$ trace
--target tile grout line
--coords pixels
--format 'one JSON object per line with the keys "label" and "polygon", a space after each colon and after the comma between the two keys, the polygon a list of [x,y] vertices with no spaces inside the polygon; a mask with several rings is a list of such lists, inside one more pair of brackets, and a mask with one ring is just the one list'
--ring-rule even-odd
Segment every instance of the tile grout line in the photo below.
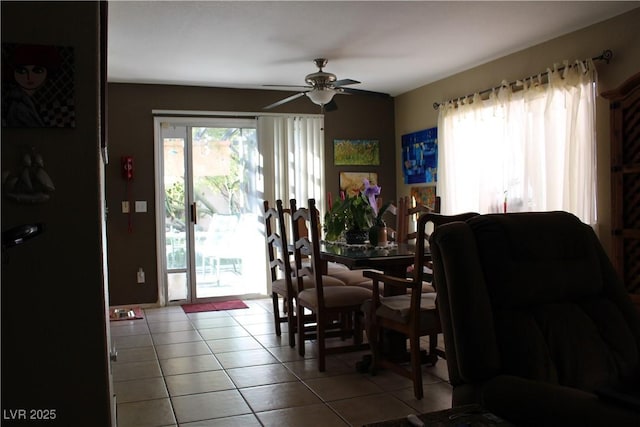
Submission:
{"label": "tile grout line", "polygon": [[[338,409],[334,409],[333,402],[338,402],[349,398],[340,399],[336,401],[326,401],[309,385],[308,380],[324,378],[326,376],[314,376],[304,375],[308,368],[304,366],[307,360],[315,360],[314,354],[307,352],[310,357],[297,358],[297,347],[293,347],[294,354],[287,353],[290,348],[286,339],[274,340],[273,326],[273,312],[268,309],[269,298],[259,303],[249,305],[249,309],[254,309],[250,312],[247,310],[230,310],[220,319],[233,319],[232,325],[218,325],[210,327],[204,323],[202,328],[197,326],[198,318],[190,316],[182,310],[177,311],[159,312],[157,318],[145,310],[145,323],[150,339],[155,361],[159,366],[163,384],[166,392],[173,416],[173,422],[180,426],[174,402],[175,396],[171,395],[168,385],[166,368],[162,364],[159,355],[158,343],[154,336],[166,333],[183,332],[184,330],[172,330],[169,324],[165,332],[165,326],[151,326],[155,323],[160,322],[172,323],[177,320],[171,318],[180,311],[189,327],[196,333],[192,338],[199,338],[197,342],[205,342],[207,354],[213,356],[222,371],[229,380],[232,387],[224,390],[235,390],[239,393],[250,412],[245,412],[245,416],[251,414],[258,424],[265,425],[260,419],[258,414],[279,410],[295,408],[295,406],[286,406],[279,408],[256,411],[242,392],[243,387],[230,375],[230,370],[238,368],[244,368],[248,366],[225,367],[220,361],[213,348],[203,334],[203,329],[223,329],[240,326],[242,331],[258,344],[256,350],[262,350],[274,358],[274,362],[259,363],[249,366],[266,366],[271,365],[283,368],[292,376],[292,381],[302,383],[305,389],[311,392],[328,412],[335,416],[347,425],[352,426],[348,419],[349,414],[341,415]],[[381,393],[391,396],[393,400],[404,404],[412,408],[416,406],[409,401],[405,401],[401,396],[392,393],[393,389],[380,385],[367,376],[366,379],[382,389]],[[431,372],[430,380],[436,380],[440,383],[450,384],[449,380],[443,378],[435,372]],[[339,358],[342,363],[351,366],[353,361],[346,358]],[[291,382],[287,380],[281,382],[272,380],[264,386]],[[196,374],[203,371],[195,372],[181,372],[174,375],[187,374]],[[241,351],[230,347],[225,352]],[[199,394],[204,392],[193,392],[184,396]],[[169,340],[163,344],[169,345],[173,343]],[[207,320],[207,315],[199,318]],[[243,319],[245,312],[249,317]],[[212,418],[213,419],[222,419],[228,417]],[[211,418],[207,418],[199,421],[205,421]],[[342,375],[347,371],[335,375]],[[301,405],[297,407],[303,407],[309,405]],[[156,327],[158,331],[152,332]],[[168,358],[181,357],[181,355]],[[186,333],[185,338],[190,338]],[[210,341],[224,338],[216,338]],[[212,369],[204,369],[208,372]],[[262,321],[259,316],[264,317]],[[155,399],[144,399],[148,401]],[[236,316],[232,313],[236,311]],[[291,332],[287,330],[287,335]],[[166,339],[162,337],[160,341]],[[160,400],[165,398],[156,398]],[[179,336],[177,338],[184,338]]]}
{"label": "tile grout line", "polygon": [[[287,367],[284,362],[276,357],[262,342],[258,340],[254,334],[253,334],[241,324],[240,324],[249,334],[254,339],[261,345],[261,347],[278,360],[278,364],[280,365],[289,372],[309,391],[320,400],[321,404],[345,422],[348,426],[353,427],[344,417],[337,412],[317,393],[306,383],[304,379]],[[261,425],[264,425],[258,416],[257,413],[245,398],[246,402],[251,409],[253,414]],[[280,347],[291,348],[287,342],[285,346]],[[265,309],[265,311],[273,316],[273,313]],[[238,390],[244,399],[244,395],[240,392],[240,387]],[[260,411],[263,412],[269,412],[274,410],[270,410],[268,411]],[[287,328],[287,334],[291,333]],[[301,360],[308,360],[303,357]],[[280,409],[285,409],[290,407],[282,408]],[[293,347],[295,352],[296,347]],[[309,405],[301,405],[304,406],[311,406]],[[312,361],[314,358],[310,358]]]}
{"label": "tile grout line", "polygon": [[[212,355],[218,362],[220,364],[221,368],[225,374],[229,379],[234,386],[235,391],[240,395],[247,406],[250,409],[251,413],[260,425],[265,426],[260,420],[253,408],[249,403],[232,377],[230,376],[225,367],[216,356],[212,349],[202,335],[199,328],[193,323],[193,318],[187,315],[189,321],[203,341]],[[251,333],[230,314],[228,314],[228,317],[232,318],[236,324],[244,329],[251,337],[255,339]],[[262,346],[262,343],[258,343]],[[239,415],[245,415],[244,413]],[[199,420],[202,421],[207,421],[205,420]],[[263,347],[265,350],[267,349]]]}
{"label": "tile grout line", "polygon": [[156,344],[154,340],[148,320],[148,316],[146,316],[146,310],[144,310],[145,314],[145,319],[144,319],[147,324],[147,328],[149,329],[149,333],[151,337],[152,344],[157,363],[158,363],[164,385],[175,423],[176,427],[180,425],[177,416],[173,402],[172,396],[171,396],[167,382],[165,373],[162,366],[156,347]]}
{"label": "tile grout line", "polygon": [[[301,383],[308,388],[308,386],[294,373],[288,369],[288,367],[280,360],[260,341],[246,328],[241,324],[240,324],[251,337],[259,343],[261,347],[274,357],[282,367],[293,374],[298,380]],[[243,398],[251,410],[253,415],[262,426],[265,426],[257,413],[253,408],[242,393],[239,387],[237,389],[240,394]],[[269,313],[273,317],[273,313],[263,308],[265,312]],[[235,321],[239,323],[233,315]],[[288,329],[286,333],[290,333]],[[269,412],[267,411],[261,411],[264,412]],[[288,348],[288,342],[287,345]]]}
{"label": "tile grout line", "polygon": [[[294,372],[281,361],[279,360],[281,365],[295,376],[301,384],[315,396],[320,400],[321,404],[340,419],[347,425],[351,427],[354,427],[348,420],[339,413],[326,401],[315,391],[308,385],[305,379],[298,375]],[[306,345],[307,340],[303,340],[302,344],[298,342],[297,345]],[[315,359],[315,357],[307,359],[303,356],[301,360],[311,360]],[[297,353],[297,347],[292,347],[295,352]],[[287,342],[285,348],[291,348]],[[292,333],[287,328],[287,334]],[[269,350],[265,346],[265,349]],[[303,406],[309,406],[308,404]],[[310,342],[314,340],[309,340]]]}
{"label": "tile grout line", "polygon": [[[271,354],[278,360],[279,364],[289,372],[308,390],[315,396],[320,400],[321,404],[334,414],[340,419],[345,422],[348,426],[353,427],[352,424],[336,411],[317,393],[310,387],[302,377],[298,375],[286,366],[284,362],[280,360],[274,355],[269,350],[262,342],[258,341],[255,337],[251,332],[247,330],[248,333],[261,344],[261,346]],[[297,347],[290,347],[287,341],[285,348],[292,348],[297,354]],[[263,425],[263,424],[255,412],[254,413],[259,422]],[[307,360],[303,355],[302,361]],[[287,329],[287,334],[292,332]],[[306,340],[301,344],[305,345]],[[311,358],[308,360],[312,360],[316,358]],[[269,313],[273,316],[273,312]],[[302,405],[305,406],[311,406],[309,405]],[[268,411],[262,411],[265,412],[270,412]],[[296,343],[299,345],[301,343]]]}

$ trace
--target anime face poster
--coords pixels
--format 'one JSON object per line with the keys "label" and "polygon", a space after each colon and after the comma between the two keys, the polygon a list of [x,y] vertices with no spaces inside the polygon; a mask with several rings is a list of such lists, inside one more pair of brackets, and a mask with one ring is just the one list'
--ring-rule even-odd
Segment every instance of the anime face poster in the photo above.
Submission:
{"label": "anime face poster", "polygon": [[58,46],[2,43],[2,127],[26,127],[31,128],[40,127],[75,128],[74,83],[74,57],[73,48]]}

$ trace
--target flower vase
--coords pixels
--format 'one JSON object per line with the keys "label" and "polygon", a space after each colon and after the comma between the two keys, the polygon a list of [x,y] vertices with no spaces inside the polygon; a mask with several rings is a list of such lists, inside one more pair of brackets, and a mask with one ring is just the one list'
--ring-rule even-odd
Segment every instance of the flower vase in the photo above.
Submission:
{"label": "flower vase", "polygon": [[378,245],[376,246],[383,246],[381,247],[387,246],[388,242],[388,231],[386,226],[384,226],[379,228],[378,233]]}
{"label": "flower vase", "polygon": [[371,245],[376,246],[386,246],[388,242],[387,239],[387,230],[386,226],[379,226],[375,225],[370,228],[369,233],[369,241]]}

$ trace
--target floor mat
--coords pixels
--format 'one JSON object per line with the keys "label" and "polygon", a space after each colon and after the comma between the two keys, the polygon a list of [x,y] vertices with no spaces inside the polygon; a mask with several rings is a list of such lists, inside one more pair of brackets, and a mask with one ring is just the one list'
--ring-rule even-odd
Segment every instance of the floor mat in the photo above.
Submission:
{"label": "floor mat", "polygon": [[229,300],[231,301],[211,302],[205,303],[187,304],[181,305],[185,313],[190,313],[212,311],[226,310],[237,309],[243,309],[248,307],[243,301],[239,300]]}
{"label": "floor mat", "polygon": [[129,307],[127,308],[110,308],[109,313],[110,320],[113,321],[144,319],[143,310],[139,307]]}

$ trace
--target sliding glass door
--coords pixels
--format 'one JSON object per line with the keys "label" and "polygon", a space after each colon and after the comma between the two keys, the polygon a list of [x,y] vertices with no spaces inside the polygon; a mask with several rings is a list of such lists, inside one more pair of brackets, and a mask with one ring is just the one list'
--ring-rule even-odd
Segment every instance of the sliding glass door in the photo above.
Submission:
{"label": "sliding glass door", "polygon": [[255,119],[200,119],[196,121],[155,118],[158,138],[157,165],[162,172],[157,193],[163,199],[158,205],[164,207],[163,225],[159,230],[160,249],[166,302],[193,302],[228,296],[240,296],[266,292],[264,240],[260,201],[263,197],[258,192],[257,183],[261,181]]}

